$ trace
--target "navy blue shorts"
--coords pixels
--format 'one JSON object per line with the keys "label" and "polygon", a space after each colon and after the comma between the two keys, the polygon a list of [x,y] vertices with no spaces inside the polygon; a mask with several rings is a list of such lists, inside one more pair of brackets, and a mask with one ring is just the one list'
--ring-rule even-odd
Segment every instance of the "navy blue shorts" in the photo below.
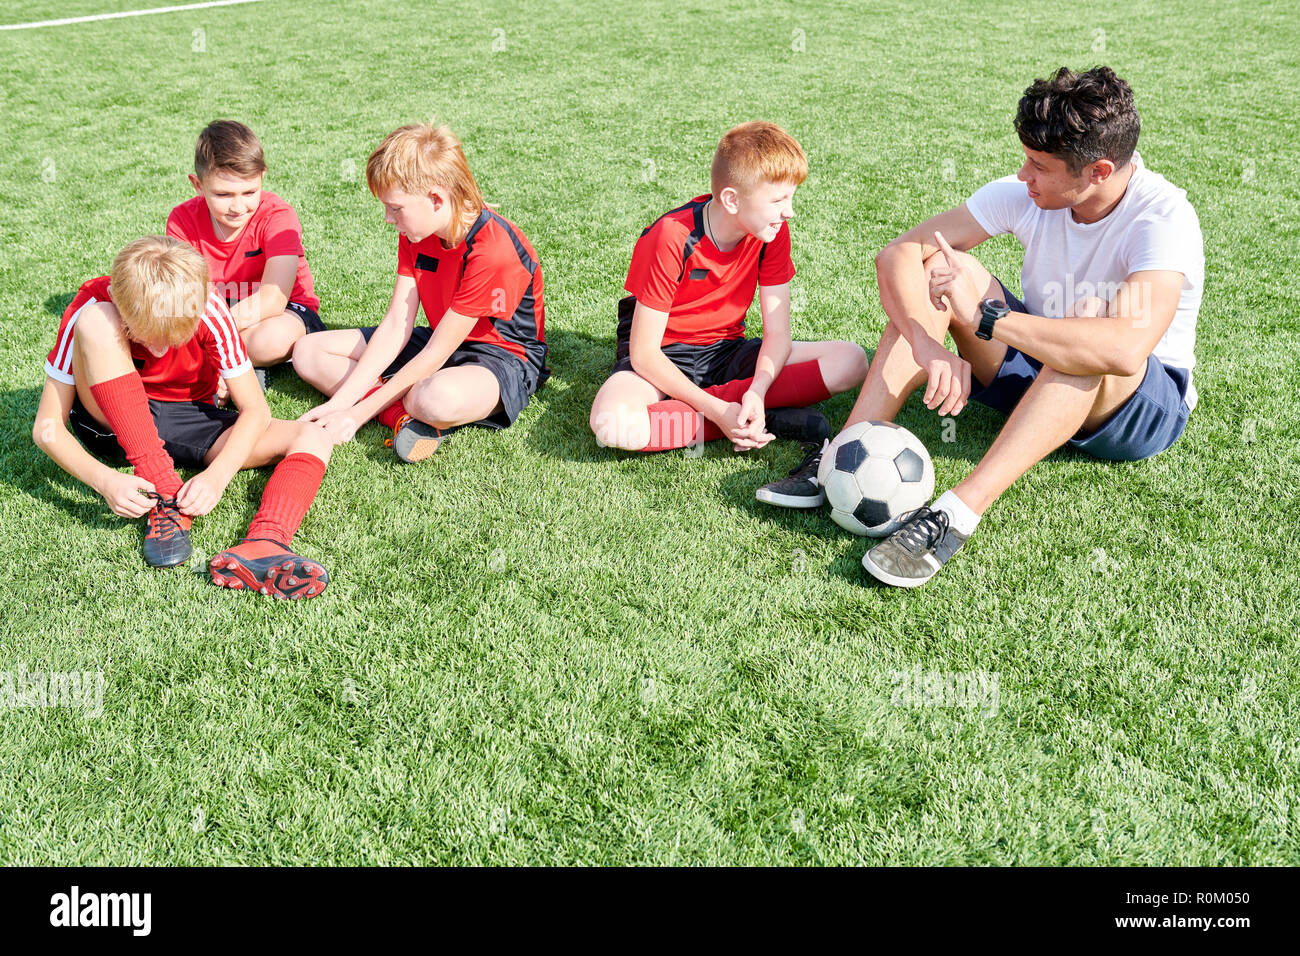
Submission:
{"label": "navy blue shorts", "polygon": [[[762,338],[731,338],[704,344],[669,343],[661,346],[662,353],[698,387],[705,388],[754,375]],[[634,371],[630,357],[630,341],[632,309],[624,304],[630,302],[629,297],[620,302],[620,319],[616,336],[616,360],[611,369],[610,375],[622,371]]]}
{"label": "navy blue shorts", "polygon": [[[502,410],[484,419],[470,424],[502,430],[512,424],[545,379],[533,365],[525,363],[503,348],[488,343],[464,342],[449,356],[443,368],[471,365],[481,365],[494,375],[499,385]],[[386,379],[394,375],[418,355],[425,348],[432,336],[432,328],[418,325],[404,348],[381,375]],[[358,329],[368,344],[376,327]]]}
{"label": "navy blue shorts", "polygon": [[[239,413],[235,408],[216,406],[207,402],[177,401],[162,401],[150,399],[148,403],[159,437],[163,440],[166,451],[177,467],[204,468],[206,456],[214,444],[237,420]],[[69,425],[73,433],[87,450],[98,459],[114,467],[120,467],[128,463],[112,429],[94,418],[77,397],[69,414]]]}
{"label": "navy blue shorts", "polygon": [[[1151,457],[1169,447],[1181,436],[1190,414],[1185,399],[1190,376],[1188,370],[1165,365],[1152,354],[1148,357],[1146,373],[1137,391],[1099,428],[1090,434],[1071,438],[1069,444],[1097,458],[1121,461],[1134,461]],[[1004,359],[993,381],[986,385],[973,379],[973,400],[1008,415],[1012,411],[1042,368],[1039,360],[1008,346]],[[1024,304],[1002,286],[1006,301],[1013,311],[1029,313]]]}

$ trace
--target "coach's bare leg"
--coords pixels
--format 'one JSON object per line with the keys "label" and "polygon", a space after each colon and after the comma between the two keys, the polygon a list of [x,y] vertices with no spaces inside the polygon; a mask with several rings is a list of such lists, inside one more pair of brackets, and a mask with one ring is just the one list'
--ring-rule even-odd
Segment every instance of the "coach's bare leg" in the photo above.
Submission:
{"label": "coach's bare leg", "polygon": [[[927,383],[927,372],[916,360],[908,341],[891,321],[887,324],[869,367],[865,382],[844,427],[864,421],[892,421],[910,395]],[[987,384],[996,374],[1006,353],[1006,344],[953,332],[962,359],[970,364],[972,377]],[[1003,293],[1000,285],[974,256],[960,252],[956,254],[965,262],[978,286],[985,289],[984,297],[1000,298]],[[929,277],[934,268],[946,265],[942,252],[937,252],[925,261],[926,315],[918,318],[938,323],[939,327],[948,328],[950,315],[932,308],[928,300]],[[896,304],[888,290],[881,288],[882,303],[887,312],[894,311]]]}

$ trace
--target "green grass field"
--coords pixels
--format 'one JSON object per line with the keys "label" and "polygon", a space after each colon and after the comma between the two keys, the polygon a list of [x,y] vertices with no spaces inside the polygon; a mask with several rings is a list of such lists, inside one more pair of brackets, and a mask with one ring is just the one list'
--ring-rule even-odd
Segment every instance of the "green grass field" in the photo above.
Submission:
{"label": "green grass field", "polygon": [[[1080,21],[1018,2],[951,3],[940,14],[905,3],[404,4],[270,2],[0,34],[5,147],[0,183],[0,671],[103,671],[103,715],[62,708],[0,709],[0,862],[31,864],[942,864],[1295,864],[1300,862],[1296,541],[1300,468],[1295,277],[1300,270],[1300,141],[1294,129],[1300,22],[1291,3],[1100,2]],[[871,258],[891,237],[1020,164],[1011,118],[1022,88],[1062,64],[1082,68],[1105,62],[1137,90],[1146,163],[1189,191],[1206,235],[1207,282],[1198,343],[1200,403],[1182,440],[1153,461],[1119,466],[1058,452],[1006,494],[945,573],[917,593],[880,588],[859,567],[865,545],[817,515],[765,509],[752,492],[797,461],[791,445],[739,456],[717,443],[700,458],[611,454],[586,429],[588,407],[612,360],[615,306],[635,236],[660,213],[703,191],[716,139],[743,119],[772,118],[801,138],[813,170],[796,198],[797,338],[846,337],[873,348],[883,326]],[[261,135],[271,169],[265,185],[297,206],[328,326],[374,324],[391,292],[397,239],[364,184],[364,158],[391,127],[434,116],[453,125],[487,196],[532,239],[543,261],[553,377],[509,432],[461,431],[423,465],[400,467],[373,425],[339,450],[297,542],[334,575],[323,598],[292,606],[218,590],[196,573],[149,571],[139,557],[140,532],[42,456],[29,433],[61,309],[132,237],[161,231],[170,207],[187,196],[194,136],[212,118],[238,117]],[[997,432],[999,416],[972,405],[945,443],[941,423],[914,398],[898,418],[932,449],[940,490],[964,476]],[[894,673],[918,670],[995,675],[998,709],[893,705]],[[243,473],[193,536],[203,556],[234,542],[255,510],[267,473]],[[10,23],[149,6],[148,0],[15,0],[2,15]],[[319,400],[310,387],[280,374],[268,395],[275,414],[294,418]],[[1018,289],[1019,247],[1003,238],[980,250],[990,269]],[[851,395],[826,406],[842,422]]]}

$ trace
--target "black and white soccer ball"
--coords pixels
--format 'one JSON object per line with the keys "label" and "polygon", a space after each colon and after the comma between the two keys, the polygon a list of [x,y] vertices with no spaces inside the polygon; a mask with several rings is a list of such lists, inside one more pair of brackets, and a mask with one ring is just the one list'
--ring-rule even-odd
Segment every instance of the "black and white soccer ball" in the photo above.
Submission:
{"label": "black and white soccer ball", "polygon": [[817,478],[825,491],[833,520],[842,527],[858,535],[884,537],[896,530],[901,516],[928,503],[934,490],[933,465],[925,446],[907,429],[890,422],[862,422],[845,429],[828,446],[822,456]]}

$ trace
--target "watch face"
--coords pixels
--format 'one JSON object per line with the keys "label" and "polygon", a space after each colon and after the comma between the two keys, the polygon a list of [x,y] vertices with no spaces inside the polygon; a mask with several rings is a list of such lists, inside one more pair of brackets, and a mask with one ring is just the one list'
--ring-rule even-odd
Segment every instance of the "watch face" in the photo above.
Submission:
{"label": "watch face", "polygon": [[1010,310],[1006,303],[1002,300],[996,299],[986,299],[981,302],[981,309],[982,315],[992,318],[999,318],[1008,314]]}

